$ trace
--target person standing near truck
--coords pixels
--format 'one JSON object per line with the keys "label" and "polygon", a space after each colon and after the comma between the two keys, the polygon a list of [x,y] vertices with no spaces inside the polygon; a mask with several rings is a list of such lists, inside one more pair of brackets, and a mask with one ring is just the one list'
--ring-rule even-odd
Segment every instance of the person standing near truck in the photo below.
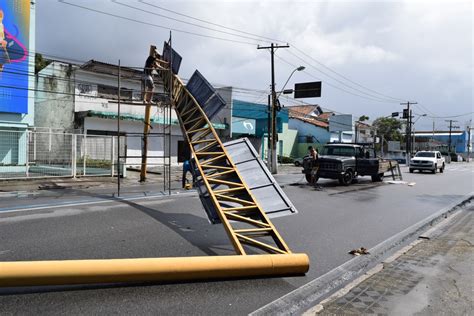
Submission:
{"label": "person standing near truck", "polygon": [[311,159],[311,164],[312,168],[311,173],[311,184],[315,184],[317,181],[317,173],[319,168],[318,159],[318,153],[316,149],[312,146],[309,146],[308,149],[308,155]]}
{"label": "person standing near truck", "polygon": [[313,148],[313,146],[309,146],[308,149],[308,156],[310,156],[314,162],[317,161],[318,157],[318,153],[316,149]]}

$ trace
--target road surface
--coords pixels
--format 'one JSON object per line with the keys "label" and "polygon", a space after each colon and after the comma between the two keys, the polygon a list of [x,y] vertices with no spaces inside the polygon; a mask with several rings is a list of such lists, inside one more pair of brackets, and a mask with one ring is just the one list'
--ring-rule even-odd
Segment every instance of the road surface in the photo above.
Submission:
{"label": "road surface", "polygon": [[[370,248],[433,214],[473,191],[474,164],[449,164],[444,174],[411,174],[404,172],[404,181],[417,183],[412,186],[404,184],[372,183],[369,178],[362,178],[357,184],[347,187],[338,186],[337,182],[323,180],[319,189],[307,186],[298,170],[293,174],[279,175],[277,179],[298,210],[298,215],[274,219],[273,222],[293,252],[305,252],[310,256],[311,266],[306,276],[296,277],[171,284],[142,284],[130,286],[82,286],[0,289],[0,314],[96,314],[100,313],[155,314],[247,314],[324,274],[352,258],[347,252],[352,249],[362,247]],[[0,261],[70,259],[165,257],[179,257],[209,255],[227,255],[235,253],[221,225],[210,225],[195,193],[179,194],[166,199],[151,190],[144,193],[138,189],[129,190],[127,198],[119,201],[111,197],[106,188],[25,193],[20,198],[13,193],[0,196]]]}

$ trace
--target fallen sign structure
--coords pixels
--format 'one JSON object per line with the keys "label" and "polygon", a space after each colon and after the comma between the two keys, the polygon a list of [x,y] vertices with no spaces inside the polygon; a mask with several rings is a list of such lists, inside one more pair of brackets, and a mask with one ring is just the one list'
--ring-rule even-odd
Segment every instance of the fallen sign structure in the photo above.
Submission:
{"label": "fallen sign structure", "polygon": [[[248,142],[230,142],[223,145],[206,114],[213,115],[223,106],[221,100],[207,84],[203,84],[208,91],[201,95],[203,99],[199,103],[177,75],[180,63],[173,62],[173,56],[180,56],[165,42],[164,59],[172,65],[172,70],[156,69],[164,84],[164,88],[169,91],[184,135],[189,145],[193,156],[197,179],[204,188],[201,192],[207,195],[210,206],[222,224],[237,254],[232,256],[124,259],[11,262],[0,262],[0,286],[19,286],[127,282],[203,280],[241,277],[299,275],[306,273],[309,268],[309,257],[305,254],[293,254],[270,220],[268,215],[280,213],[296,213],[294,207],[276,183],[266,168],[256,156]],[[269,176],[263,186],[249,187],[247,180],[253,178],[246,168],[251,168],[259,164],[260,172]],[[199,74],[201,84],[207,81]],[[196,84],[194,94],[201,90]],[[279,196],[278,200],[272,201],[275,195]]]}
{"label": "fallen sign structure", "polygon": [[[250,192],[255,198],[257,202],[264,210],[266,215],[270,218],[272,218],[296,214],[297,210],[275,180],[263,162],[259,157],[253,146],[247,138],[236,139],[223,144],[238,171],[248,187]],[[211,223],[221,223],[217,210],[206,187],[202,179],[195,182],[203,205]],[[238,204],[230,200],[222,203],[227,207],[238,206]],[[237,194],[236,198],[241,198]]]}

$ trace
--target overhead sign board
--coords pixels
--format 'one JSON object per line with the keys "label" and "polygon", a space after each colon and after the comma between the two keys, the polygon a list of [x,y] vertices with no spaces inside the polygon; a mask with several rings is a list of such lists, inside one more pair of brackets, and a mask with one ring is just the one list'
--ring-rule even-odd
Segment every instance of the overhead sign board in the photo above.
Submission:
{"label": "overhead sign board", "polygon": [[343,114],[341,115],[334,115],[329,117],[329,131],[331,132],[335,132],[352,131],[352,115],[350,114]]}
{"label": "overhead sign board", "polygon": [[321,87],[322,83],[320,81],[318,82],[297,83],[295,84],[294,93],[294,98],[304,98],[321,97]]}
{"label": "overhead sign board", "polygon": [[24,114],[28,113],[29,87],[30,78],[33,78],[34,54],[32,56],[32,60],[30,63],[30,54],[29,49],[30,43],[30,0],[0,0],[0,112],[15,113],[20,113]]}

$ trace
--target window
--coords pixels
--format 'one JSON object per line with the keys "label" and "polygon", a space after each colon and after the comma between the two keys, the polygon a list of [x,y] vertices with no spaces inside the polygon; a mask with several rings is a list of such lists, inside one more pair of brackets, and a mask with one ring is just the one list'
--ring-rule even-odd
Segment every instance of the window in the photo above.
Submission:
{"label": "window", "polygon": [[420,152],[416,153],[415,157],[435,157],[435,153],[431,152]]}
{"label": "window", "polygon": [[[117,87],[102,85],[98,85],[98,96],[102,98],[113,99],[117,99],[118,95],[118,89]],[[120,93],[121,100],[132,100],[132,98],[133,90],[125,88],[121,88]]]}
{"label": "window", "polygon": [[355,156],[355,149],[354,147],[344,146],[325,146],[322,151],[322,155],[337,156],[345,156],[350,157]]}

